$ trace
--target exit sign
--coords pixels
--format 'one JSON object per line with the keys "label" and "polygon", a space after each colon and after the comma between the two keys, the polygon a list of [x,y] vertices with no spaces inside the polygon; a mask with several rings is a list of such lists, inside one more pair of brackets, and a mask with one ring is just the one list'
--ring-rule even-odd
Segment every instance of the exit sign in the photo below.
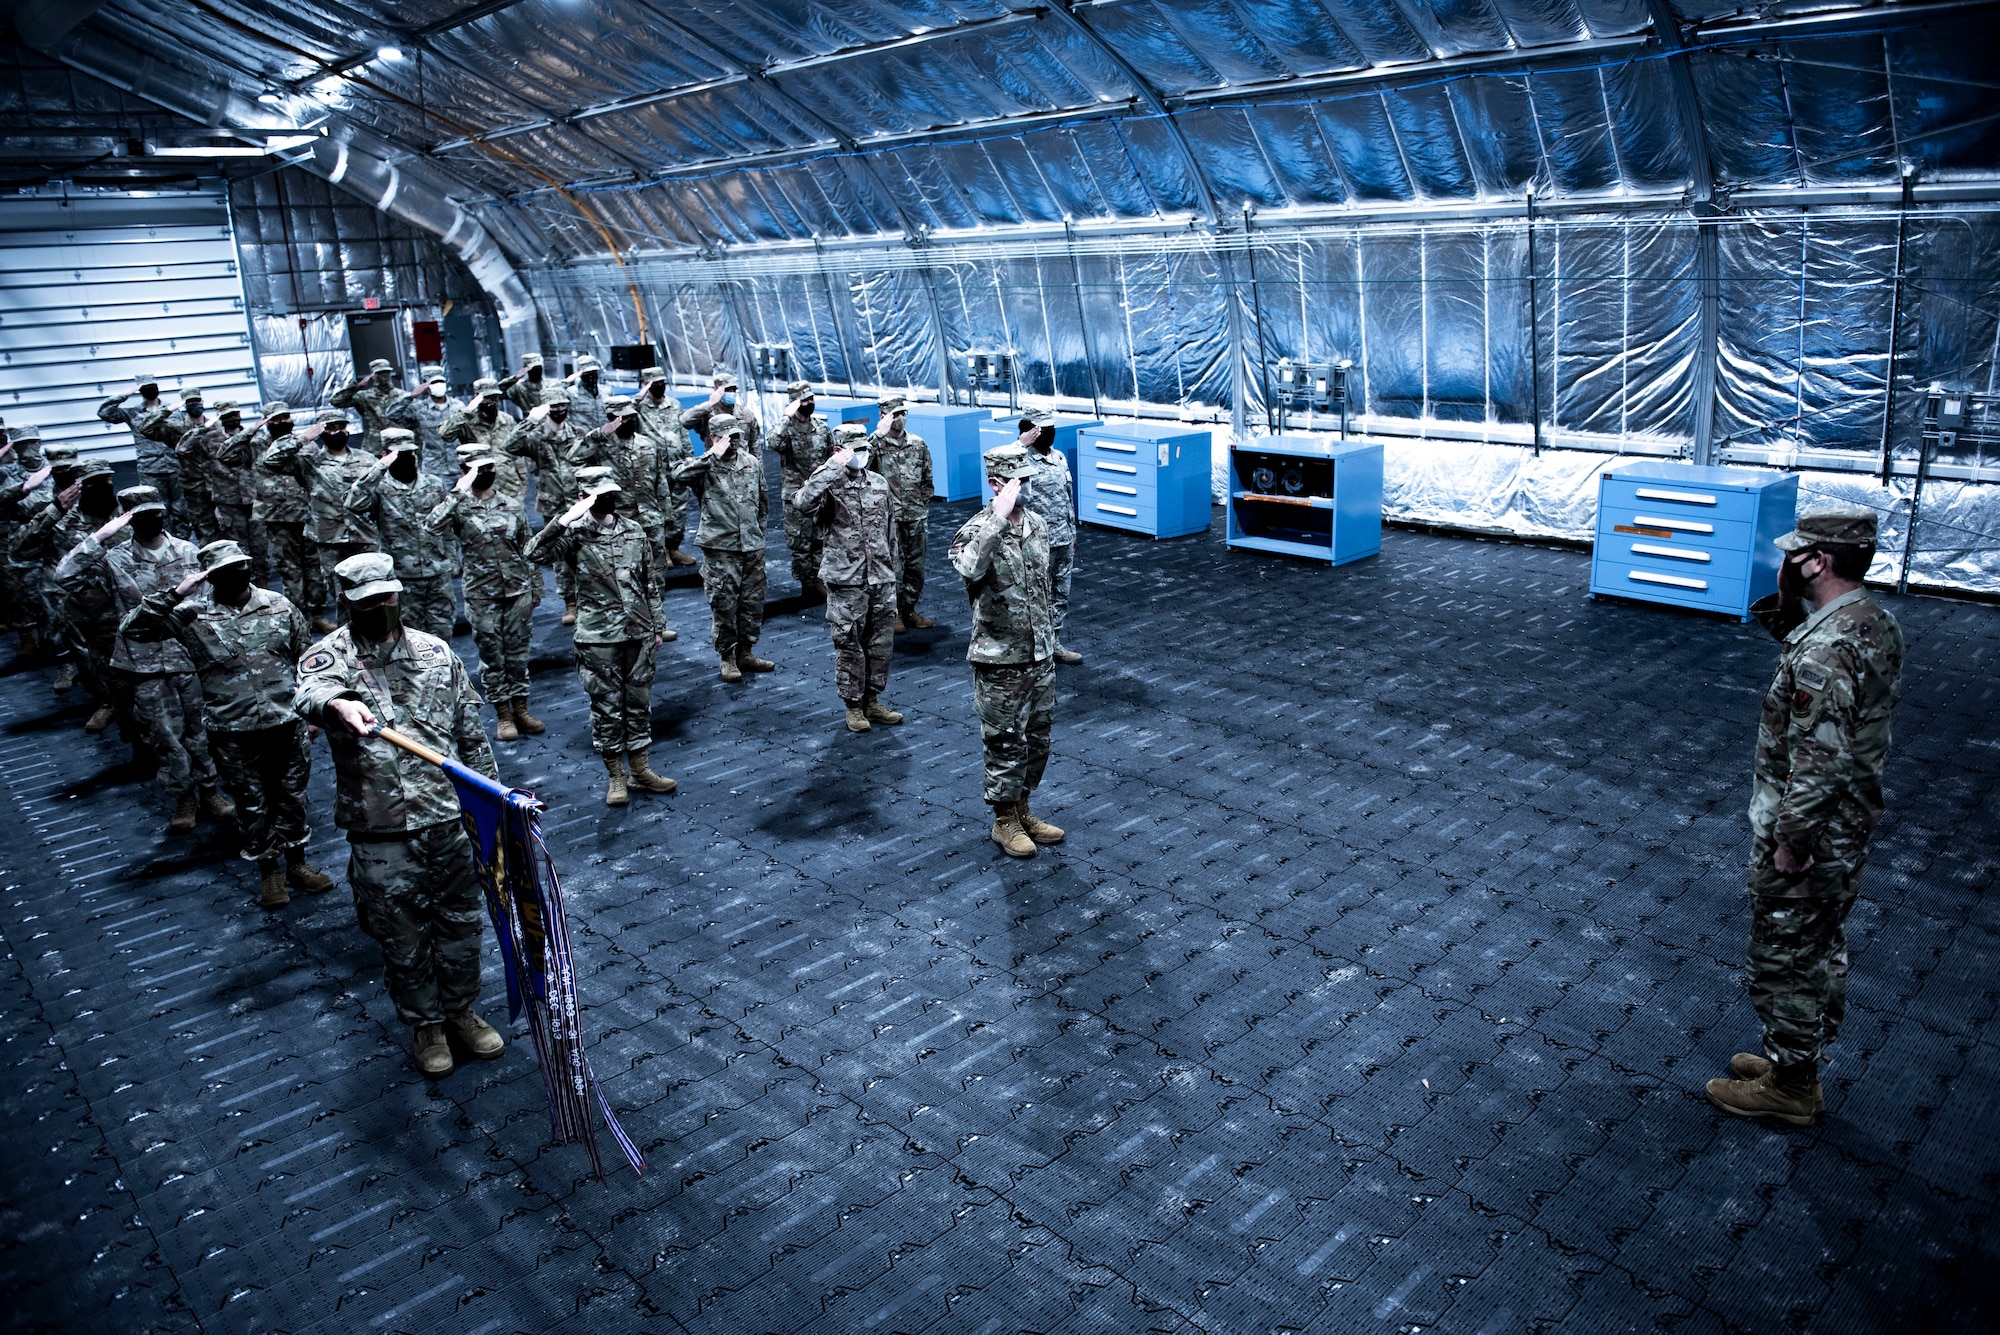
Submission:
{"label": "exit sign", "polygon": [[365,310],[374,310],[379,309],[381,304],[379,298],[369,297],[364,299],[363,305]]}

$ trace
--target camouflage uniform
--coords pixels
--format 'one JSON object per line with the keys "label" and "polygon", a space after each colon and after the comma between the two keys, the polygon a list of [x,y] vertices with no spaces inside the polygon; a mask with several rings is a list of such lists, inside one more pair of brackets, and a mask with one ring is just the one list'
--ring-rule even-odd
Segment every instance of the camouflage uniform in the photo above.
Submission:
{"label": "camouflage uniform", "polygon": [[404,629],[386,643],[357,643],[348,625],[312,645],[299,663],[294,705],[301,718],[325,728],[337,775],[335,824],[348,832],[351,851],[348,872],[360,925],[382,948],[388,992],[402,1021],[412,1026],[441,1024],[451,1012],[471,1010],[479,994],[484,907],[455,789],[442,769],[377,737],[359,737],[329,706],[338,698],[357,700],[389,727],[494,779],[498,771],[480,718],[480,701],[462,664],[446,642],[420,630]]}
{"label": "camouflage uniform", "polygon": [[[99,406],[96,415],[101,421],[127,425],[131,432],[136,453],[137,468],[143,482],[158,489],[167,504],[171,522],[179,518],[183,510],[179,488],[179,465],[173,449],[174,440],[162,429],[174,410],[161,398],[143,399],[137,409],[127,409],[124,404],[129,395],[107,397]],[[139,381],[141,389],[157,382]]]}
{"label": "camouflage uniform", "polygon": [[[523,457],[507,452],[504,444],[523,424],[498,412],[498,391],[493,391],[493,411],[489,417],[484,406],[478,411],[469,413],[463,408],[456,408],[439,427],[455,456],[460,445],[477,445],[480,453],[495,459],[495,494],[519,510],[526,510],[527,470]],[[475,391],[481,388],[492,389],[492,382],[483,379],[475,384]]]}
{"label": "camouflage uniform", "polygon": [[28,475],[42,468],[39,436],[30,430],[14,441],[15,450],[0,462],[0,617],[21,634],[23,652],[44,651],[42,639],[49,631],[49,612],[44,600],[40,564],[15,560],[11,554],[12,539],[32,515],[53,504],[54,489],[47,478],[33,490],[22,490]]}
{"label": "camouflage uniform", "polygon": [[558,398],[567,398],[567,391],[561,380],[531,374],[531,371],[542,369],[544,364],[541,354],[524,354],[522,370],[498,381],[497,388],[525,415],[543,403]]}
{"label": "camouflage uniform", "polygon": [[[816,506],[809,510],[794,503],[801,488],[835,450],[832,433],[824,421],[808,412],[797,414],[787,411],[769,437],[769,447],[780,459],[782,512],[793,577],[809,598],[826,595],[819,573],[824,537]],[[811,387],[801,382],[788,387],[791,404],[811,400]]]}
{"label": "camouflage uniform", "polygon": [[408,416],[412,427],[418,434],[421,465],[424,471],[451,485],[458,473],[454,441],[448,440],[443,428],[446,423],[459,415],[459,409],[451,403],[448,395],[430,393],[426,384],[425,391],[411,397]]}
{"label": "camouflage uniform", "polygon": [[415,481],[406,483],[390,475],[390,460],[374,460],[352,485],[345,498],[345,509],[377,532],[381,550],[393,557],[397,580],[401,580],[401,616],[404,624],[448,641],[454,628],[456,611],[451,582],[458,563],[455,536],[449,528],[434,528],[426,522],[450,493],[437,478],[419,472]]}
{"label": "camouflage uniform", "polygon": [[[708,442],[711,418],[726,416],[743,432],[743,443],[754,455],[762,443],[762,428],[747,402],[727,401],[716,404],[703,404],[683,412],[681,422],[685,431]],[[725,399],[732,398],[738,389],[738,379],[726,372],[718,372],[712,377],[713,385],[725,388]]]}
{"label": "camouflage uniform", "polygon": [[501,495],[497,487],[484,499],[453,489],[424,520],[429,529],[454,533],[462,556],[467,611],[480,658],[479,688],[503,720],[508,717],[510,702],[528,697],[532,609],[539,593],[538,574],[524,551],[531,536],[521,509]]}
{"label": "camouflage uniform", "polygon": [[[1065,456],[1051,446],[1046,452],[1029,446],[1026,455],[1033,470],[1028,476],[1029,488],[1024,504],[1043,519],[1047,529],[1050,553],[1051,607],[1057,643],[1061,644],[1070,599],[1076,534],[1072,481]],[[1053,416],[1046,419],[1053,426]]]}
{"label": "camouflage uniform", "polygon": [[[69,588],[56,580],[56,571],[64,556],[116,514],[115,508],[105,511],[86,511],[81,500],[66,511],[57,504],[47,505],[16,531],[11,541],[11,556],[18,561],[35,563],[50,597],[51,628],[63,652],[99,707],[108,706],[123,713],[127,704],[109,668],[116,645],[117,615],[113,590],[107,580],[95,578],[74,580]],[[109,466],[94,463],[79,470],[86,477],[110,478]],[[130,533],[123,531],[114,536],[114,546],[127,540]]]}
{"label": "camouflage uniform", "polygon": [[651,693],[656,671],[654,636],[666,629],[653,593],[652,542],[638,524],[621,513],[607,526],[589,516],[565,528],[558,519],[545,526],[527,545],[530,558],[548,554],[562,567],[570,567],[579,598],[574,640],[578,676],[590,700],[592,745],[604,757],[645,750],[650,744]]}
{"label": "camouflage uniform", "polygon": [[[574,467],[608,466],[619,487],[618,512],[636,522],[647,536],[651,549],[652,596],[657,604],[664,593],[663,583],[669,562],[665,528],[663,499],[671,485],[660,443],[643,429],[643,415],[640,428],[629,437],[620,438],[615,431],[617,417],[584,435],[569,455]],[[614,397],[610,411],[617,413],[632,400]]]}
{"label": "camouflage uniform", "polygon": [[[231,438],[221,447],[220,456],[228,467],[250,467],[254,493],[250,520],[262,528],[274,573],[289,601],[310,615],[323,606],[326,593],[317,557],[309,537],[310,504],[306,489],[295,473],[268,469],[261,464],[275,443],[291,432],[290,426],[277,433],[268,425]],[[286,407],[281,403],[266,406],[266,413]]]}
{"label": "camouflage uniform", "polygon": [[[660,499],[663,536],[670,559],[679,552],[684,542],[688,508],[693,497],[687,488],[672,481],[673,470],[693,454],[692,447],[682,423],[682,410],[678,401],[671,393],[662,368],[653,367],[641,373],[642,391],[635,401],[641,420],[641,430],[653,438],[659,449],[665,486]],[[657,399],[648,389],[656,382],[662,389]],[[691,564],[691,557],[678,563]]]}
{"label": "camouflage uniform", "polygon": [[837,690],[843,700],[853,703],[871,699],[885,691],[893,646],[898,564],[893,504],[886,480],[869,470],[844,466],[827,460],[800,486],[790,504],[805,512],[823,541],[817,574],[826,591],[826,617],[834,647]]}
{"label": "camouflage uniform", "polygon": [[337,588],[332,572],[339,562],[354,554],[378,549],[378,536],[366,518],[347,509],[344,501],[355,483],[375,465],[375,458],[352,446],[338,452],[327,447],[324,436],[303,442],[295,431],[277,439],[258,461],[259,467],[273,474],[297,480],[306,494],[308,519],[306,528],[324,588]]}
{"label": "camouflage uniform", "polygon": [[1038,786],[1049,758],[1055,701],[1054,662],[1055,639],[1049,598],[1047,530],[1039,515],[1022,509],[1019,524],[998,518],[990,503],[960,527],[950,547],[950,562],[965,581],[973,612],[973,628],[968,655],[974,671],[974,700],[984,744],[984,799],[991,805],[1026,799]]}
{"label": "camouflage uniform", "polygon": [[54,575],[68,593],[94,583],[105,591],[109,605],[104,617],[114,633],[109,668],[116,674],[139,734],[160,762],[162,786],[175,799],[191,798],[199,787],[213,787],[218,779],[208,745],[199,684],[187,651],[177,642],[136,639],[120,632],[120,623],[148,597],[172,590],[186,577],[201,568],[195,545],[167,533],[156,550],[129,539],[107,548],[93,534],[87,536],[63,558]]}
{"label": "camouflage uniform", "polygon": [[361,419],[363,431],[360,447],[369,455],[379,454],[384,447],[382,432],[391,427],[400,427],[415,431],[419,423],[411,395],[393,385],[387,378],[389,364],[379,360],[371,364],[371,374],[380,378],[363,389],[357,381],[334,391],[326,399],[327,406],[338,409],[353,409]]}
{"label": "camouflage uniform", "polygon": [[[570,404],[570,419],[583,431],[593,430],[606,424],[608,401],[601,383],[601,368],[596,359],[585,355],[577,360],[577,381],[567,387],[566,394]],[[598,382],[593,386],[586,383],[585,375],[591,372],[598,372]]]}
{"label": "camouflage uniform", "polygon": [[271,579],[271,559],[263,525],[254,518],[255,482],[249,444],[256,431],[241,425],[240,416],[234,429],[221,420],[235,409],[234,403],[217,404],[218,416],[212,426],[186,445],[189,458],[199,458],[206,470],[219,538],[237,542],[251,559],[254,580]]}
{"label": "camouflage uniform", "polygon": [[311,643],[304,615],[282,595],[253,585],[242,606],[228,607],[204,593],[179,601],[170,585],[148,595],[123,623],[122,632],[131,641],[174,639],[185,650],[199,678],[210,749],[223,788],[235,802],[243,859],[264,862],[286,855],[301,856],[310,835],[305,806],[311,764],[305,723],[292,705],[297,663]]}
{"label": "camouflage uniform", "polygon": [[[1868,856],[1870,836],[1883,811],[1882,777],[1904,650],[1903,636],[1895,619],[1861,589],[1832,600],[1789,634],[1763,708],[1756,754],[1750,818],[1754,839],[1748,882],[1754,912],[1748,960],[1751,1000],[1765,1026],[1764,1053],[1779,1066],[1815,1061],[1842,1024],[1848,959],[1843,927]],[[1788,877],[1776,870],[1773,854],[1780,844],[1814,859],[1802,876]]]}
{"label": "camouflage uniform", "polygon": [[[525,459],[532,462],[536,471],[536,498],[538,514],[543,527],[554,520],[576,499],[577,491],[571,455],[582,435],[571,421],[556,423],[546,419],[525,421],[500,441],[500,459]],[[574,603],[576,595],[572,572],[567,566],[557,565],[557,588],[566,603]]]}
{"label": "camouflage uniform", "polygon": [[[703,585],[712,611],[714,648],[725,659],[750,651],[761,634],[766,583],[764,522],[769,507],[764,461],[745,437],[718,463],[713,448],[678,465],[673,476],[700,497],[702,514],[696,540],[704,552]],[[702,427],[724,433],[738,429],[735,419],[725,416],[704,417]]]}
{"label": "camouflage uniform", "polygon": [[925,440],[905,431],[892,432],[885,428],[871,436],[871,468],[888,479],[895,506],[900,567],[897,601],[899,617],[906,621],[914,614],[924,586],[928,511],[934,492],[932,458]]}
{"label": "camouflage uniform", "polygon": [[189,389],[182,392],[183,407],[171,414],[153,429],[153,438],[169,446],[175,458],[178,483],[187,523],[199,543],[211,542],[217,536],[213,497],[210,490],[207,470],[198,463],[189,464],[187,447],[191,433],[198,433],[211,422],[204,415],[199,418],[201,398],[198,390]]}

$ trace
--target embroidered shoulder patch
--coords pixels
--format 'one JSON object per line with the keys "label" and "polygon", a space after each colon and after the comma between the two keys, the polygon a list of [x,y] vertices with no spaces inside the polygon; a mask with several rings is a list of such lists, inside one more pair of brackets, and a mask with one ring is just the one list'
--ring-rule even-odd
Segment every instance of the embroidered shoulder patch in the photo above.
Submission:
{"label": "embroidered shoulder patch", "polygon": [[323,649],[309,653],[300,663],[298,670],[303,674],[322,672],[334,666],[337,658],[331,653]]}
{"label": "embroidered shoulder patch", "polygon": [[1810,691],[1801,688],[1795,691],[1792,702],[1793,711],[1797,713],[1804,713],[1810,710],[1814,697]]}
{"label": "embroidered shoulder patch", "polygon": [[1799,666],[1796,676],[1800,685],[1811,691],[1817,692],[1825,690],[1830,680],[1830,673],[1824,665],[1811,661],[1806,661]]}

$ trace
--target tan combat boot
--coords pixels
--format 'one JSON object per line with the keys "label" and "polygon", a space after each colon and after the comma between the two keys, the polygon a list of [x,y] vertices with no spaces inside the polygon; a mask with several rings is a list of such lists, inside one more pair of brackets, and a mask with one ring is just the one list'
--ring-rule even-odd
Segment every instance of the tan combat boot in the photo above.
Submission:
{"label": "tan combat boot", "polygon": [[727,683],[738,683],[742,681],[742,673],[733,654],[726,653],[720,656],[719,665],[719,674],[722,680]]}
{"label": "tan combat boot", "polygon": [[1065,830],[1035,816],[1029,811],[1029,800],[1025,796],[1016,807],[1016,815],[1023,830],[1033,842],[1039,845],[1051,845],[1064,842]]}
{"label": "tan combat boot", "polygon": [[86,732],[92,734],[102,733],[111,724],[115,717],[114,707],[108,703],[99,704],[83,726]]}
{"label": "tan combat boot", "polygon": [[236,813],[236,807],[215,787],[202,788],[200,795],[200,814],[211,821],[220,822],[233,819]]}
{"label": "tan combat boot", "polygon": [[843,701],[845,710],[845,721],[847,729],[851,732],[859,733],[871,730],[871,724],[861,703],[853,701]]}
{"label": "tan combat boot", "polygon": [[608,783],[605,802],[608,806],[621,807],[629,804],[625,755],[615,752],[603,754],[602,758],[608,777]]}
{"label": "tan combat boot", "polygon": [[197,794],[191,790],[177,797],[174,811],[169,823],[169,830],[174,833],[181,834],[192,832],[195,828],[197,819]]}
{"label": "tan combat boot", "polygon": [[514,720],[521,734],[540,735],[546,731],[546,725],[528,712],[525,696],[515,698],[512,704]]}
{"label": "tan combat boot", "polygon": [[315,614],[311,621],[311,628],[314,633],[324,635],[332,633],[339,628],[336,623],[323,614]]}
{"label": "tan combat boot", "polygon": [[577,617],[575,598],[566,596],[564,600],[564,611],[559,622],[564,626],[574,626]]}
{"label": "tan combat boot", "polygon": [[896,618],[892,630],[893,634],[903,634],[907,628],[905,621],[900,614]]}
{"label": "tan combat boot", "polygon": [[454,1065],[444,1024],[426,1024],[415,1027],[413,1042],[413,1054],[418,1070],[427,1077],[440,1078],[451,1073]]}
{"label": "tan combat boot", "polygon": [[468,1009],[447,1013],[446,1026],[456,1034],[474,1055],[483,1059],[493,1059],[500,1055],[504,1047],[503,1037],[476,1013]]}
{"label": "tan combat boot", "polygon": [[668,554],[671,565],[681,567],[696,565],[696,558],[688,554],[681,549],[677,547],[670,550]]}
{"label": "tan combat boot", "polygon": [[[1729,1065],[1731,1073],[1740,1080],[1755,1080],[1772,1070],[1772,1063],[1760,1054],[1738,1053],[1733,1056]],[[1823,1088],[1816,1086],[1815,1113],[1824,1113]]]}
{"label": "tan combat boot", "polygon": [[661,794],[670,794],[676,790],[678,784],[675,780],[652,771],[649,762],[649,748],[641,748],[630,753],[628,762],[629,784],[649,792]]}
{"label": "tan combat boot", "polygon": [[673,642],[679,640],[678,632],[670,627],[665,627],[660,633],[661,642]]}
{"label": "tan combat boot", "polygon": [[51,683],[51,690],[59,694],[65,693],[73,688],[78,677],[74,665],[65,663],[59,670],[56,676]]}
{"label": "tan combat boot", "polygon": [[318,894],[327,891],[333,884],[332,877],[306,864],[303,849],[290,849],[285,854],[285,881],[291,887],[309,894]]}
{"label": "tan combat boot", "polygon": [[890,725],[897,725],[903,722],[904,716],[901,712],[892,709],[881,703],[878,697],[869,695],[864,702],[864,715],[869,722]]}
{"label": "tan combat boot", "polygon": [[1771,1066],[1756,1078],[1732,1080],[1717,1079],[1707,1082],[1706,1094],[1712,1104],[1724,1111],[1747,1118],[1767,1118],[1792,1126],[1810,1126],[1824,1106],[1816,1062],[1802,1062],[1786,1066]]}
{"label": "tan combat boot", "polygon": [[283,907],[291,901],[287,888],[285,868],[281,860],[274,857],[260,859],[261,893],[260,906],[267,909]]}
{"label": "tan combat boot", "polygon": [[991,837],[1009,856],[1020,858],[1033,857],[1036,851],[1036,845],[1022,827],[1017,814],[1019,804],[1007,802],[993,803],[994,816]]}
{"label": "tan combat boot", "polygon": [[1082,654],[1059,644],[1054,651],[1054,658],[1059,663],[1067,665],[1076,665],[1084,662]]}
{"label": "tan combat boot", "polygon": [[902,619],[907,628],[922,629],[932,628],[935,623],[933,619],[913,611]]}
{"label": "tan combat boot", "polygon": [[745,672],[762,673],[774,671],[776,664],[771,660],[759,657],[748,646],[738,648],[736,662],[739,669]]}
{"label": "tan combat boot", "polygon": [[496,740],[508,742],[519,740],[519,731],[510,704],[503,702],[496,707],[497,720]]}

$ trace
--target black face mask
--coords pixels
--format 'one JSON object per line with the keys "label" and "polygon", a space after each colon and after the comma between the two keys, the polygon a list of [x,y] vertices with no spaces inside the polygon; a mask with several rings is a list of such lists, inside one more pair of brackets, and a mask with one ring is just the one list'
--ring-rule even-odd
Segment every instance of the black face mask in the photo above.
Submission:
{"label": "black face mask", "polygon": [[323,433],[322,438],[328,449],[337,451],[346,449],[349,444],[348,432],[344,429],[337,431],[329,429]]}
{"label": "black face mask", "polygon": [[635,417],[620,418],[615,429],[616,433],[619,437],[628,439],[637,433],[639,420]]}
{"label": "black face mask", "polygon": [[483,467],[477,471],[474,479],[473,486],[476,491],[490,490],[495,485],[496,477],[494,470]]}
{"label": "black face mask", "polygon": [[539,364],[527,368],[526,375],[531,382],[538,382],[542,380],[544,375],[544,367]]}
{"label": "black face mask", "polygon": [[586,371],[579,378],[582,388],[588,393],[595,394],[598,384],[598,373],[594,371]]}
{"label": "black face mask", "polygon": [[268,425],[269,432],[275,438],[289,434],[293,428],[293,422],[288,416],[271,421]]}
{"label": "black face mask", "polygon": [[251,582],[251,574],[248,564],[239,563],[210,572],[208,582],[213,596],[217,601],[230,605],[237,605],[243,602],[247,597]]}
{"label": "black face mask", "polygon": [[110,478],[96,477],[84,481],[78,503],[86,512],[94,514],[109,514],[115,507],[115,492]]}
{"label": "black face mask", "polygon": [[1814,553],[1808,552],[1797,556],[1787,556],[1781,565],[1778,575],[1778,588],[1781,601],[1788,603],[1796,603],[1805,597],[1807,582],[1803,574],[1802,566]]}
{"label": "black face mask", "polygon": [[664,400],[665,386],[665,381],[655,381],[650,384],[647,390],[647,395],[657,402]]}
{"label": "black face mask", "polygon": [[136,540],[149,544],[160,537],[166,531],[165,514],[159,511],[146,511],[134,515],[131,526],[133,535]]}
{"label": "black face mask", "polygon": [[398,452],[392,460],[389,466],[390,475],[405,484],[415,482],[418,474],[418,465],[415,453],[407,450]]}
{"label": "black face mask", "polygon": [[355,634],[366,640],[377,642],[388,640],[401,630],[399,605],[386,603],[364,608],[357,607],[350,609],[350,621]]}
{"label": "black face mask", "polygon": [[489,423],[497,419],[499,412],[498,403],[487,401],[481,403],[479,411],[480,420]]}
{"label": "black face mask", "polygon": [[553,406],[548,416],[551,423],[558,425],[565,423],[569,414],[567,404],[563,403],[559,410]]}
{"label": "black face mask", "polygon": [[607,494],[598,497],[594,500],[591,510],[592,515],[600,519],[614,514],[616,509],[616,499],[614,495]]}

